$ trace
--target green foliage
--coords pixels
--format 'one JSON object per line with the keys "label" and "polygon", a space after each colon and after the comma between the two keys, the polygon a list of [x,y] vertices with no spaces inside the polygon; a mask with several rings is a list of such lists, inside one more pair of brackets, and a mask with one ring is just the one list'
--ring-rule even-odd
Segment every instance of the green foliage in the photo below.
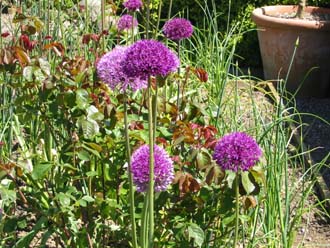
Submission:
{"label": "green foliage", "polygon": [[[25,32],[37,45],[29,50],[16,37],[0,48],[0,200],[0,247],[10,247],[47,246],[50,239],[62,247],[130,247],[132,224],[130,220],[129,185],[125,142],[123,93],[111,89],[97,78],[95,65],[104,52],[111,50],[119,42],[127,42],[127,34],[120,34],[111,30],[105,35],[76,8],[77,1],[54,1],[55,7],[39,9],[41,2],[28,1],[24,4],[25,14],[16,18],[21,31],[24,25],[34,26]],[[285,112],[281,105],[275,105],[279,110],[266,118],[262,115],[265,111],[255,104],[253,92],[259,90],[248,82],[243,93],[239,92],[238,81],[242,81],[230,72],[240,69],[233,63],[237,43],[245,39],[241,28],[251,27],[248,18],[244,19],[246,9],[250,10],[261,1],[252,1],[247,5],[233,3],[231,15],[236,16],[229,25],[227,21],[228,2],[215,3],[208,8],[201,4],[200,9],[190,1],[175,2],[173,14],[183,6],[192,7],[184,15],[204,17],[193,21],[199,25],[191,39],[181,43],[180,51],[181,63],[180,73],[173,73],[158,85],[158,97],[151,106],[146,101],[146,92],[143,90],[127,95],[130,146],[135,149],[148,140],[149,128],[147,119],[148,111],[152,110],[158,115],[153,119],[157,125],[155,130],[156,142],[167,150],[174,162],[175,178],[169,190],[155,194],[155,238],[158,247],[226,247],[232,244],[235,222],[235,197],[234,186],[238,185],[240,195],[239,204],[240,208],[239,223],[250,246],[286,247],[299,220],[300,207],[293,221],[287,214],[291,208],[291,197],[299,189],[290,191],[289,185],[282,186],[283,181],[288,182],[287,168],[292,162],[288,155],[286,146],[291,135],[286,127],[287,119],[280,115]],[[264,157],[260,164],[241,174],[235,185],[236,173],[223,171],[212,158],[214,146],[218,137],[234,130],[246,131],[257,138],[264,151]],[[140,232],[144,194],[135,193],[136,225]],[[152,4],[152,24],[157,22],[157,13],[160,1],[154,0]],[[304,193],[302,204],[312,189],[312,182]],[[44,39],[49,34],[48,25],[55,30],[50,40]],[[58,20],[58,16],[71,24],[66,27]],[[173,50],[178,50],[177,43],[167,42]],[[177,88],[180,82],[179,106],[177,106]],[[39,18],[32,15],[38,12],[48,14]],[[248,104],[239,101],[244,97],[249,99]],[[164,39],[155,31],[155,37]],[[241,106],[252,107],[243,111]],[[108,7],[115,7],[108,0]],[[244,118],[247,112],[250,118]],[[294,154],[295,160],[300,154]],[[164,3],[163,9],[169,6]]]}

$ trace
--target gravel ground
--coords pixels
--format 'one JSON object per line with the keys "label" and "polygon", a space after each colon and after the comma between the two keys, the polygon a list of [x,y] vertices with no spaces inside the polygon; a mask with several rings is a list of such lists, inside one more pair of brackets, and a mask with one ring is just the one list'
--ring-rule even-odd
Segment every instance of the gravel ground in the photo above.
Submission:
{"label": "gravel ground", "polygon": [[324,98],[320,99],[316,98],[296,98],[297,110],[304,115],[302,115],[302,120],[305,125],[303,125],[303,132],[304,142],[308,149],[312,149],[316,148],[317,149],[311,152],[312,159],[316,162],[321,162],[328,155],[327,161],[321,171],[325,181],[330,189],[330,170],[329,166],[330,162],[330,98]]}
{"label": "gravel ground", "polygon": [[[303,140],[306,147],[308,150],[315,149],[310,153],[314,163],[320,162],[326,158],[328,158],[321,170],[321,173],[328,187],[330,188],[330,170],[329,166],[330,162],[330,98],[296,98],[296,108],[299,113],[301,113],[302,123],[303,121],[302,130]],[[315,207],[315,205],[318,201],[316,195],[311,195],[306,203],[306,208],[312,208],[307,213],[303,215],[302,223],[298,229],[297,235],[293,247],[296,248],[304,247],[308,248],[325,247],[330,248],[330,224],[329,220],[324,213],[324,209]]]}

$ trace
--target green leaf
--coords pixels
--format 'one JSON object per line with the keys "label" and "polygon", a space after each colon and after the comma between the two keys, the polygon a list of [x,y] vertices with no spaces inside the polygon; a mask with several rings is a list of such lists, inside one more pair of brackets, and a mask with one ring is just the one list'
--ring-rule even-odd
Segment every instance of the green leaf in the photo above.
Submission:
{"label": "green leaf", "polygon": [[37,164],[33,169],[32,174],[32,178],[36,180],[43,179],[51,168],[52,168],[52,164],[48,163],[39,163],[41,164]]}
{"label": "green leaf", "polygon": [[198,154],[197,155],[196,160],[198,169],[200,169],[201,170],[206,168],[212,164],[211,162],[212,160],[211,156],[208,152],[207,150],[202,148]]}
{"label": "green leaf", "polygon": [[143,130],[134,130],[130,132],[130,137],[131,137],[138,140],[145,142],[147,142],[149,138],[148,133],[147,131]]}
{"label": "green leaf", "polygon": [[[82,144],[82,147],[99,158],[100,158],[100,155],[99,150],[96,149],[92,146],[90,147],[84,144]],[[85,143],[89,145],[93,143]]]}
{"label": "green leaf", "polygon": [[202,229],[196,224],[195,223],[191,223],[190,225],[189,223],[188,230],[189,237],[190,239],[193,238],[194,240],[194,245],[200,247],[202,246],[204,239],[204,233]]}
{"label": "green leaf", "polygon": [[89,142],[83,142],[90,147],[98,152],[102,152],[102,150],[103,150],[101,146],[95,143]]}
{"label": "green leaf", "polygon": [[99,126],[97,122],[93,120],[85,120],[84,118],[80,118],[78,121],[78,125],[83,131],[84,138],[89,139],[93,138],[95,135],[99,133]]}
{"label": "green leaf", "polygon": [[0,184],[0,196],[1,196],[0,198],[6,206],[9,206],[11,203],[16,201],[16,192],[15,190],[11,190],[1,186]]}
{"label": "green leaf", "polygon": [[40,32],[42,29],[44,25],[44,23],[37,17],[34,16],[30,18],[34,21],[33,22],[35,27],[38,32]]}
{"label": "green leaf", "polygon": [[84,199],[85,201],[91,203],[89,202],[93,202],[96,200],[94,198],[88,195],[86,195],[82,197],[83,201]]}
{"label": "green leaf", "polygon": [[266,185],[266,178],[265,173],[263,167],[259,166],[253,166],[251,170],[250,168],[250,171],[256,182],[260,183],[264,183],[262,184]]}
{"label": "green leaf", "polygon": [[104,119],[104,115],[101,113],[99,111],[94,105],[91,105],[86,109],[87,113],[87,119],[93,120],[96,121],[100,121]]}
{"label": "green leaf", "polygon": [[33,74],[34,70],[33,66],[26,66],[25,68],[24,66],[23,73],[23,77],[26,81],[31,82],[33,81]]}
{"label": "green leaf", "polygon": [[174,140],[173,145],[174,146],[176,146],[184,141],[185,137],[183,136],[182,136],[178,137],[178,138]]}
{"label": "green leaf", "polygon": [[235,220],[235,215],[233,214],[227,217],[223,218],[222,223],[223,226],[226,226],[231,223]]}
{"label": "green leaf", "polygon": [[87,207],[87,202],[82,199],[79,199],[77,202],[79,206],[83,207]]}
{"label": "green leaf", "polygon": [[228,183],[228,187],[231,189],[232,189],[233,183],[236,177],[236,173],[230,170],[226,170],[227,177],[226,179]]}
{"label": "green leaf", "polygon": [[89,95],[87,91],[84,89],[78,89],[76,92],[76,104],[78,108],[83,110],[87,109],[88,105],[89,107],[89,103],[88,99]]}
{"label": "green leaf", "polygon": [[17,226],[21,229],[23,229],[27,227],[27,223],[26,219],[22,219],[24,220],[21,220],[17,222]]}
{"label": "green leaf", "polygon": [[86,173],[86,176],[89,177],[93,177],[98,176],[98,172],[96,171],[90,171]]}
{"label": "green leaf", "polygon": [[169,132],[167,128],[163,127],[159,127],[158,129],[162,135],[166,138],[171,138],[173,134]]}
{"label": "green leaf", "polygon": [[84,161],[88,161],[90,160],[90,156],[88,152],[86,150],[82,150],[78,152],[78,157],[79,159]]}
{"label": "green leaf", "polygon": [[48,76],[50,75],[50,71],[51,67],[48,61],[44,59],[40,58],[38,59],[39,65],[40,67],[43,72]]}
{"label": "green leaf", "polygon": [[14,218],[9,218],[5,219],[3,227],[3,230],[1,230],[5,233],[10,233],[16,230],[17,228],[17,224],[18,220],[17,217],[12,217]]}
{"label": "green leaf", "polygon": [[242,183],[243,186],[247,194],[249,194],[255,190],[255,186],[251,181],[249,177],[249,172],[247,171],[245,171],[241,173]]}
{"label": "green leaf", "polygon": [[62,206],[67,207],[71,204],[71,194],[70,196],[62,192],[58,193],[60,194],[57,194],[55,198],[57,198]]}
{"label": "green leaf", "polygon": [[45,79],[46,81],[46,77],[43,72],[41,68],[37,67],[34,67],[33,75],[34,75],[36,81],[40,83],[44,81]]}
{"label": "green leaf", "polygon": [[239,219],[243,222],[246,222],[250,221],[251,218],[247,215],[239,215]]}

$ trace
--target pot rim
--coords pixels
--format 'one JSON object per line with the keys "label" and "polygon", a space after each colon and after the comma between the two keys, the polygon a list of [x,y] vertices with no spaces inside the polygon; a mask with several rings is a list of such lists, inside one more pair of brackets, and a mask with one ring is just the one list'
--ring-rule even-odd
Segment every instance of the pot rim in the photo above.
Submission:
{"label": "pot rim", "polygon": [[[272,6],[268,6],[262,7],[255,9],[252,13],[252,19],[258,26],[265,27],[273,27],[291,29],[291,28],[300,29],[322,30],[327,32],[330,31],[330,20],[322,21],[316,21],[297,19],[289,19],[270,16],[266,15],[267,13],[272,14],[280,13],[295,12],[297,9],[297,5],[276,5]],[[305,10],[309,13],[314,13],[316,12],[330,15],[330,8],[314,7],[308,6]]]}

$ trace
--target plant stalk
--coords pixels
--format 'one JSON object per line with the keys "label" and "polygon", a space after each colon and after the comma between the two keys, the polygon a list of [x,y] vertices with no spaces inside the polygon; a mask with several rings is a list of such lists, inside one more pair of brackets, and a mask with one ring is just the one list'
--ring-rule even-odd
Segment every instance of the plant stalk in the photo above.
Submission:
{"label": "plant stalk", "polygon": [[[105,0],[101,0],[101,34],[105,29]],[[102,52],[106,51],[105,50],[105,39],[103,34],[101,38],[101,42]]]}
{"label": "plant stalk", "polygon": [[148,247],[153,247],[154,225],[154,140],[153,125],[153,121],[152,100],[152,91],[151,80],[149,76],[148,81],[148,103],[149,109],[148,113],[149,129],[149,152],[150,156],[149,163],[149,184],[148,193],[147,197],[149,198],[149,234]]}
{"label": "plant stalk", "polygon": [[[180,65],[177,70],[178,75],[177,88],[177,107],[179,112],[180,110],[180,100],[179,102],[180,94],[180,75],[181,71],[180,70]],[[179,62],[181,58],[180,57],[180,41],[178,41],[177,46],[177,52],[179,60]]]}
{"label": "plant stalk", "polygon": [[128,127],[127,105],[127,96],[125,91],[124,96],[124,117],[125,133],[126,149],[128,168],[129,189],[130,214],[132,229],[132,240],[133,248],[138,248],[137,241],[136,231],[135,214],[134,191],[133,186],[133,181],[131,169],[131,154],[130,143]]}
{"label": "plant stalk", "polygon": [[239,219],[239,178],[240,172],[239,169],[236,173],[235,184],[235,200],[236,198],[235,207],[235,230],[234,243],[233,248],[235,248],[237,247],[238,237]]}

